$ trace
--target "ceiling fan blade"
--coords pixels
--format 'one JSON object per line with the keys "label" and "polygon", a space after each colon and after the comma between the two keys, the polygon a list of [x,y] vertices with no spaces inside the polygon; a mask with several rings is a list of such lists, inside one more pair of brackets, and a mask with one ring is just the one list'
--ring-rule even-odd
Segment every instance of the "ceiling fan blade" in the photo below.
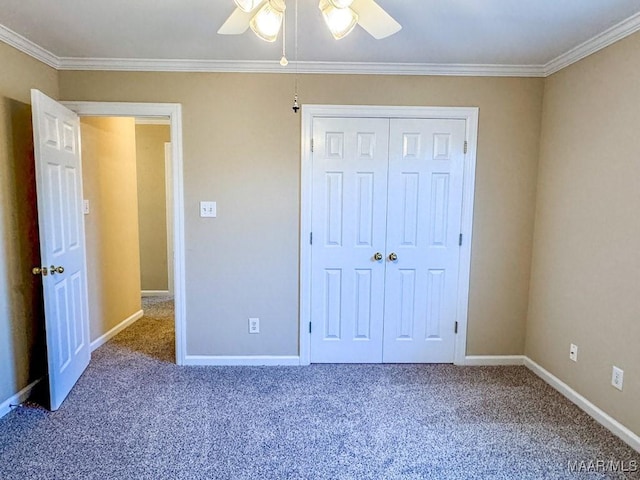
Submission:
{"label": "ceiling fan blade", "polygon": [[354,0],[351,8],[359,15],[358,24],[376,39],[382,39],[394,34],[401,30],[402,26],[381,7],[373,0]]}
{"label": "ceiling fan blade", "polygon": [[218,34],[227,35],[243,34],[249,27],[253,12],[245,12],[239,8],[236,8],[217,32]]}

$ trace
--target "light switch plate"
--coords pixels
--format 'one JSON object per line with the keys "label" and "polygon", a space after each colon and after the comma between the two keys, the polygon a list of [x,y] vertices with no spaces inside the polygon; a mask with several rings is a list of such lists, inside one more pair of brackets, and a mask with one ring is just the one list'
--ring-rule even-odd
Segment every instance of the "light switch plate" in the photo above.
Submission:
{"label": "light switch plate", "polygon": [[86,216],[87,215],[90,213],[90,203],[88,199],[84,199],[83,202],[83,212]]}
{"label": "light switch plate", "polygon": [[216,202],[210,201],[200,201],[200,217],[207,218],[215,218],[217,215],[217,206]]}

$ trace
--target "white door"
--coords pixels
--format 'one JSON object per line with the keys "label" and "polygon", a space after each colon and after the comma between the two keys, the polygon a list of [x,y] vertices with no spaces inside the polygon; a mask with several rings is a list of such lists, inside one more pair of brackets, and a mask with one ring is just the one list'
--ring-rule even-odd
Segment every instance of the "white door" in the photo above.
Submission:
{"label": "white door", "polygon": [[90,356],[84,227],[82,211],[82,177],[80,155],[79,121],[77,115],[37,90],[32,90],[32,102],[38,215],[42,269],[49,385],[51,410],[57,410],[89,363]]}
{"label": "white door", "polygon": [[389,165],[385,299],[383,361],[393,363],[452,363],[454,358],[456,306],[460,248],[459,237],[461,230],[464,148],[466,122],[461,120],[418,119],[391,120]]}
{"label": "white door", "polygon": [[[337,362],[378,363],[382,361],[384,268],[387,175],[389,119],[355,119],[317,118],[313,124],[313,190],[312,233],[311,350],[314,362]],[[380,260],[375,259],[375,253],[379,253]]]}
{"label": "white door", "polygon": [[400,363],[453,362],[462,201],[464,146],[466,124],[463,120],[413,119],[315,118],[313,124],[313,150],[311,290],[311,361],[315,363],[330,362],[375,362]]}

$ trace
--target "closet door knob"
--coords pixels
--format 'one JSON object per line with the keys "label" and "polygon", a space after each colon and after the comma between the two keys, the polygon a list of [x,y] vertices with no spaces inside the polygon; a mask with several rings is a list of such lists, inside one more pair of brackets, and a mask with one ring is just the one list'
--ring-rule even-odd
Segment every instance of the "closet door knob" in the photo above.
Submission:
{"label": "closet door knob", "polygon": [[373,257],[375,259],[373,260],[379,261],[383,259],[383,255],[379,252],[376,252]]}
{"label": "closet door knob", "polygon": [[390,253],[388,257],[389,261],[395,262],[398,258],[397,254],[393,252],[391,253]]}

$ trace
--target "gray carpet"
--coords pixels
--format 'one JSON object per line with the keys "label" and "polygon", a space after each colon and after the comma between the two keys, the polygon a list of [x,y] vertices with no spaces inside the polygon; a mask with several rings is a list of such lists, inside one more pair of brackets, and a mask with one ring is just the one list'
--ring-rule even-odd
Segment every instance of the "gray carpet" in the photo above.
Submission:
{"label": "gray carpet", "polygon": [[[91,364],[59,411],[52,413],[32,405],[19,408],[0,420],[0,479],[449,479],[491,479],[640,478],[640,472],[621,474],[597,468],[596,461],[615,461],[626,468],[640,461],[640,456],[523,367],[457,367],[445,365],[315,365],[308,367],[179,367],[174,364],[172,309],[170,299],[146,299],[144,317],[94,353]],[[569,472],[569,465],[582,467],[583,472]]]}

